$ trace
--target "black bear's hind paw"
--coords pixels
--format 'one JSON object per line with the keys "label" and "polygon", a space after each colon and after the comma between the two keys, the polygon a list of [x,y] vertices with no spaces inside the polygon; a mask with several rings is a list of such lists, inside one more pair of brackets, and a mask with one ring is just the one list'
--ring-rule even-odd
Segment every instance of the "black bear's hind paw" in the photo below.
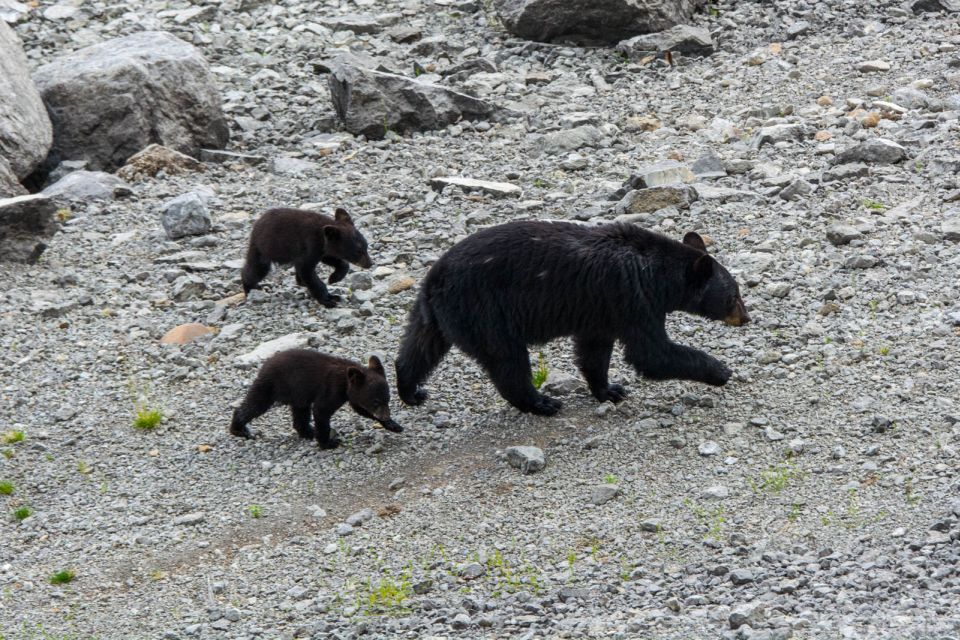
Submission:
{"label": "black bear's hind paw", "polygon": [[299,437],[303,439],[314,439],[315,435],[312,430],[297,431]]}
{"label": "black bear's hind paw", "polygon": [[331,435],[326,442],[318,442],[319,447],[324,450],[331,450],[339,447],[341,443],[340,439]]}
{"label": "black bear's hind paw", "polygon": [[336,307],[341,300],[341,296],[333,294],[328,294],[326,297],[320,300],[320,304],[327,308],[332,308]]}
{"label": "black bear's hind paw", "polygon": [[559,411],[562,406],[562,402],[560,401],[545,395],[539,395],[537,399],[531,408],[530,413],[543,416],[553,416]]}
{"label": "black bear's hind paw", "polygon": [[234,436],[239,437],[250,440],[255,439],[254,435],[249,429],[245,427],[239,428],[231,426],[229,430],[229,433]]}
{"label": "black bear's hind paw", "polygon": [[607,388],[607,399],[615,403],[618,403],[626,399],[627,395],[627,391],[622,385],[613,383],[615,384],[609,384]]}

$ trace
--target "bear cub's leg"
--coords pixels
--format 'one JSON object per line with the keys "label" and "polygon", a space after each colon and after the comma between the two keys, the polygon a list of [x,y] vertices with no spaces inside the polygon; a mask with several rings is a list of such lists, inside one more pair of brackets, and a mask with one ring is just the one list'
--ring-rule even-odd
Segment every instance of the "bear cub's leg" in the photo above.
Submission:
{"label": "bear cub's leg", "polygon": [[574,338],[576,359],[578,366],[595,398],[601,402],[611,401],[617,403],[625,399],[627,393],[623,386],[618,384],[609,384],[608,379],[608,372],[614,341],[610,339],[580,336]]}
{"label": "bear cub's leg", "polygon": [[249,430],[247,424],[265,413],[271,408],[273,401],[270,389],[255,382],[250,388],[242,404],[234,411],[229,431],[233,435],[253,440],[254,436]]}
{"label": "bear cub's leg", "polygon": [[271,262],[265,258],[255,248],[249,248],[245,262],[241,270],[241,277],[244,293],[248,295],[251,290],[259,288],[259,283],[269,274],[271,267]]}
{"label": "bear cub's leg", "polygon": [[315,271],[316,263],[300,263],[295,266],[299,284],[307,287],[313,297],[322,305],[329,308],[335,307],[337,303],[342,299],[337,295],[330,294],[325,285],[319,278]]}
{"label": "bear cub's leg", "polygon": [[311,408],[308,404],[307,406],[291,406],[290,409],[293,425],[299,436],[305,439],[314,439],[314,432],[310,424]]}
{"label": "bear cub's leg", "polygon": [[323,449],[332,449],[337,448],[340,444],[340,440],[331,435],[330,418],[339,406],[331,409],[318,401],[314,403],[312,408],[315,426],[314,433],[318,445]]}
{"label": "bear cub's leg", "polygon": [[322,263],[335,268],[334,272],[328,277],[328,284],[334,284],[343,280],[349,272],[349,264],[344,260],[330,256],[324,256],[321,260]]}
{"label": "bear cub's leg", "polygon": [[478,361],[483,365],[501,396],[521,411],[538,415],[551,416],[557,413],[562,406],[561,401],[539,393],[533,385],[528,352],[525,347],[517,347],[513,353],[506,357],[498,357],[485,353],[476,354]]}

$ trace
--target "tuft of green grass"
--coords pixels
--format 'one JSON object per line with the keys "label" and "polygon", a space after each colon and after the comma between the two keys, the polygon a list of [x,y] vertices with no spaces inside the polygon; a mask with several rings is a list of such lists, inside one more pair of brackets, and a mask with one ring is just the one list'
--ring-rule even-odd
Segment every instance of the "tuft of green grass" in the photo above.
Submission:
{"label": "tuft of green grass", "polygon": [[0,440],[4,444],[13,444],[21,442],[25,439],[25,433],[21,430],[14,430],[5,432]]}
{"label": "tuft of green grass", "polygon": [[617,479],[615,475],[609,473],[605,475],[603,479],[604,483],[609,484],[617,484]]}
{"label": "tuft of green grass", "polygon": [[66,584],[72,581],[76,576],[75,572],[69,569],[65,569],[53,574],[49,580],[51,584],[58,585]]}
{"label": "tuft of green grass", "polygon": [[761,471],[757,480],[750,479],[750,483],[753,490],[757,493],[763,492],[775,494],[781,493],[788,485],[792,479],[802,478],[803,473],[795,468],[792,464],[786,463]]}
{"label": "tuft of green grass", "polygon": [[6,495],[8,496],[13,494],[15,489],[14,484],[9,481],[0,481],[0,495]]}
{"label": "tuft of green grass", "polygon": [[542,352],[540,352],[538,356],[538,365],[532,376],[532,382],[534,387],[539,390],[546,380],[548,376],[549,372]]}
{"label": "tuft of green grass", "polygon": [[139,430],[152,430],[162,421],[162,412],[156,409],[149,409],[143,406],[137,408],[133,423],[133,427]]}
{"label": "tuft of green grass", "polygon": [[413,595],[412,583],[409,573],[405,572],[398,580],[386,575],[375,584],[368,578],[366,588],[366,609],[368,613],[403,613],[406,609],[404,603]]}
{"label": "tuft of green grass", "polygon": [[14,510],[13,516],[16,520],[20,521],[24,520],[29,517],[32,513],[31,509],[26,506],[22,506]]}
{"label": "tuft of green grass", "polygon": [[248,512],[251,517],[256,519],[262,517],[263,514],[262,509],[259,505],[254,504],[247,507]]}
{"label": "tuft of green grass", "polygon": [[0,453],[1,454],[7,459],[12,459],[15,455],[14,451],[13,450],[8,448],[9,449],[3,449]]}
{"label": "tuft of green grass", "polygon": [[863,206],[871,210],[875,210],[880,211],[884,210],[888,207],[882,202],[870,199],[863,199],[862,202]]}
{"label": "tuft of green grass", "polygon": [[890,352],[890,347],[885,345],[880,347],[878,351],[881,356],[887,356]]}

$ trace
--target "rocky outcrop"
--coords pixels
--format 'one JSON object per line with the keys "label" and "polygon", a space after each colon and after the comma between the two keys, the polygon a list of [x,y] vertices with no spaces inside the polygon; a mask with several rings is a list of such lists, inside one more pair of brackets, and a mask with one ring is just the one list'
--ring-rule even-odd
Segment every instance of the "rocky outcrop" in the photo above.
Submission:
{"label": "rocky outcrop", "polygon": [[541,41],[549,41],[559,36],[569,35],[585,37],[606,42],[616,42],[640,34],[662,31],[688,21],[696,8],[703,5],[703,0],[495,0],[494,5],[504,25],[511,33],[526,39]]}
{"label": "rocky outcrop", "polygon": [[30,174],[46,157],[52,143],[52,128],[47,112],[30,75],[26,58],[19,39],[6,23],[0,20],[0,160],[6,159],[7,171],[0,165],[0,191],[14,192],[15,188],[8,184],[10,172],[20,181]]}
{"label": "rocky outcrop", "polygon": [[34,263],[46,247],[45,240],[55,233],[57,226],[55,220],[56,206],[51,199],[43,195],[37,194],[4,199],[0,199],[0,261],[27,262]]}
{"label": "rocky outcrop", "polygon": [[221,101],[207,63],[196,48],[166,32],[143,32],[84,48],[40,67],[34,77],[50,113],[54,127],[54,145],[50,159],[87,160],[91,169],[112,171],[123,165],[126,160],[151,143],[157,143],[196,157],[202,147],[223,148],[229,137],[229,130],[221,108]]}
{"label": "rocky outcrop", "polygon": [[489,118],[496,112],[495,106],[483,100],[431,83],[369,68],[358,57],[347,54],[329,63],[330,75],[328,80],[335,111],[347,130],[355,135],[363,135],[371,139],[382,139],[388,131],[402,132],[438,129],[463,119],[472,120]]}
{"label": "rocky outcrop", "polygon": [[20,184],[8,162],[4,157],[0,156],[0,198],[4,198],[26,194],[27,192]]}

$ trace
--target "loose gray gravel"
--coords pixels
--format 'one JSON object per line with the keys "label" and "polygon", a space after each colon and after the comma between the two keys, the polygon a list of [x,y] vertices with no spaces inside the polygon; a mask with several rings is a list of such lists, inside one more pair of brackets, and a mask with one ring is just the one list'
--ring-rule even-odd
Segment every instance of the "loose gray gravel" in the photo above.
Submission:
{"label": "loose gray gravel", "polygon": [[[0,638],[584,638],[955,638],[960,636],[960,413],[957,376],[960,353],[960,66],[958,14],[915,13],[892,1],[718,0],[694,22],[714,34],[718,51],[706,58],[626,60],[613,49],[528,43],[506,35],[484,3],[455,0],[227,1],[57,4],[43,0],[14,25],[35,67],[68,50],[146,29],[168,30],[201,48],[218,79],[238,156],[212,155],[203,170],[131,180],[128,198],[72,203],[39,265],[0,265],[0,435],[22,430],[23,441],[0,443],[0,480],[13,484],[13,494],[0,496]],[[344,409],[333,418],[345,446],[330,453],[296,437],[286,412],[275,409],[251,425],[262,437],[250,443],[226,434],[230,413],[254,375],[260,345],[279,339],[357,359],[376,352],[391,370],[407,310],[430,263],[454,242],[482,226],[522,218],[610,221],[617,215],[678,238],[693,228],[712,238],[711,251],[738,276],[754,323],[738,329],[678,314],[667,321],[671,336],[722,357],[736,374],[721,390],[683,382],[644,382],[616,356],[610,378],[626,382],[631,397],[620,405],[597,405],[579,379],[568,340],[542,348],[554,390],[566,404],[553,420],[523,416],[508,408],[473,362],[454,352],[428,382],[432,397],[422,408],[393,407],[405,433],[391,435]],[[480,121],[372,142],[337,131],[322,62],[346,47],[376,55],[409,76],[415,62],[447,83],[514,111],[504,122]],[[238,272],[251,223],[266,207],[347,206],[370,241],[375,266],[331,287],[346,300],[332,311],[315,304],[287,271],[271,274],[263,291],[241,300]],[[657,187],[629,180],[666,159],[697,170],[690,193],[652,212],[642,205],[656,194],[625,191]],[[203,234],[170,240],[161,223],[168,201],[205,188],[212,228]],[[509,446],[540,447],[546,467],[528,476],[507,463]],[[180,347],[159,344],[166,331],[192,321],[216,330]],[[523,191],[465,188],[445,176],[511,183]],[[151,431],[132,427],[137,408],[161,410],[163,420]],[[49,577],[66,568],[76,573],[71,583],[54,586]]]}

